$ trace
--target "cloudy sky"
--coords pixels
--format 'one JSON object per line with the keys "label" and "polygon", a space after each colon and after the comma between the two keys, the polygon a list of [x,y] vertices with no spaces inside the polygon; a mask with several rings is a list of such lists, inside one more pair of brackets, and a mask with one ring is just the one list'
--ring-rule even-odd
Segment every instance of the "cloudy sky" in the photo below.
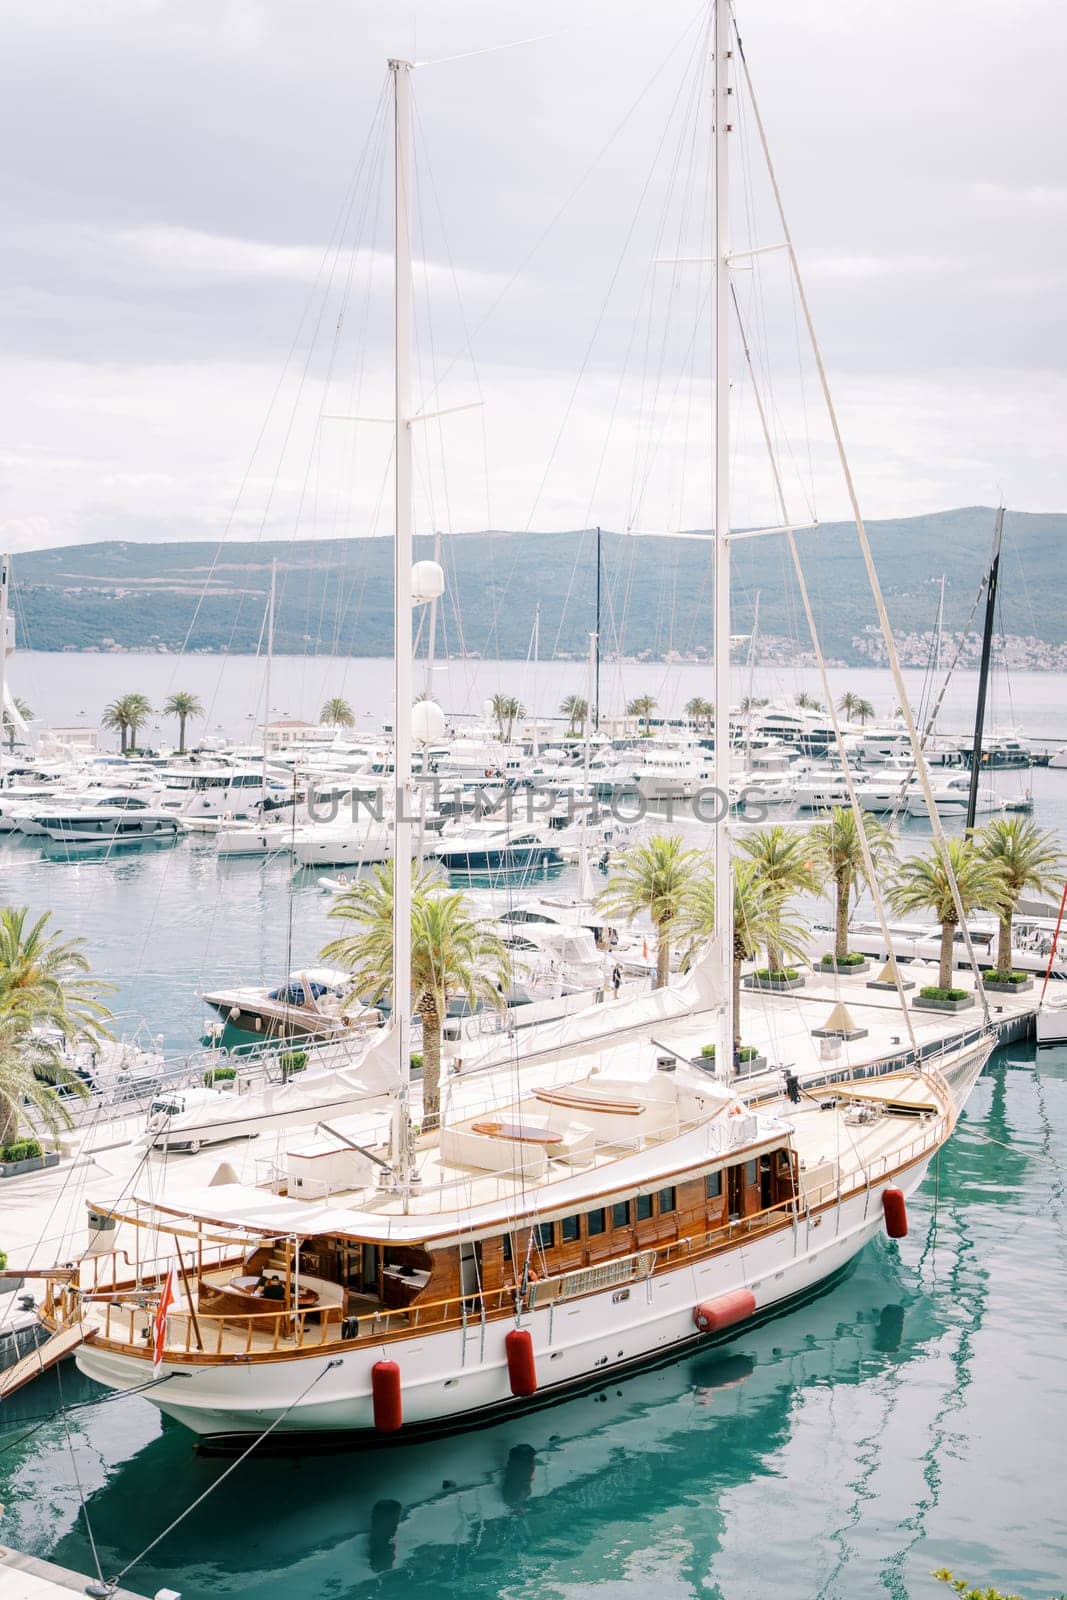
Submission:
{"label": "cloudy sky", "polygon": [[[429,63],[417,73],[419,401],[424,408],[474,406],[419,429],[419,528],[707,525],[705,268],[664,266],[662,257],[699,254],[706,229],[703,13],[684,0],[303,0],[21,0],[6,9],[0,269],[0,539],[13,550],[102,538],[294,537],[387,529],[388,429],[371,420],[389,408],[386,56]],[[741,0],[739,18],[867,515],[895,515],[1006,498],[1018,510],[1067,509],[1061,466],[1067,399],[1062,301],[1067,203],[1061,67],[1067,51],[1067,10],[1042,0],[807,0]],[[845,506],[815,406],[810,363],[795,349],[792,298],[772,259],[739,275],[739,299],[762,358],[783,368],[770,393],[793,513],[840,514]],[[763,244],[775,239],[748,111],[740,112],[735,228]],[[767,486],[740,371],[735,373],[737,521],[765,516]]]}

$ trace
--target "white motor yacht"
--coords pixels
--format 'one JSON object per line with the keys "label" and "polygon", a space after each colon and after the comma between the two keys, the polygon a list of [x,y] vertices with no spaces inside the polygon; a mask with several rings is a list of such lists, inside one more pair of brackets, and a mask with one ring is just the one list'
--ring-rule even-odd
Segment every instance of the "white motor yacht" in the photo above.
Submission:
{"label": "white motor yacht", "polygon": [[35,818],[37,830],[52,842],[67,845],[107,845],[144,842],[172,842],[178,837],[179,823],[172,812],[152,807],[134,797],[128,797],[119,805],[71,806],[42,808]]}

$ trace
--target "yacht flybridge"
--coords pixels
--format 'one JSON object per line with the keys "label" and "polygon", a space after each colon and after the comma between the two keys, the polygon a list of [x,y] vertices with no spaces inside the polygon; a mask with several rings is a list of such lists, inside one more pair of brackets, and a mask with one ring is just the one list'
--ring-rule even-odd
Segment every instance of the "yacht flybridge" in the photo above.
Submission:
{"label": "yacht flybridge", "polygon": [[[81,1333],[77,1362],[86,1374],[117,1389],[131,1388],[202,1436],[222,1440],[278,1432],[410,1435],[465,1427],[521,1406],[537,1404],[706,1339],[729,1336],[830,1280],[877,1232],[905,1233],[907,1202],[945,1141],[994,1043],[988,1024],[925,1056],[900,989],[904,1071],[872,1053],[812,1099],[748,1106],[735,1093],[734,895],[728,805],[714,818],[714,934],[684,980],[633,1000],[592,1006],[532,1030],[531,1042],[481,1070],[446,1078],[440,1108],[424,1081],[425,1103],[412,1084],[412,880],[405,870],[393,876],[392,1021],[363,1054],[359,1076],[388,1085],[350,1126],[319,1122],[251,1185],[222,1168],[206,1190],[140,1193],[121,1205],[97,1200],[90,1215],[113,1244],[52,1279],[44,1317],[52,1329]],[[414,853],[413,743],[431,748],[441,740],[445,718],[432,699],[413,705],[412,610],[441,596],[444,576],[436,562],[412,563],[412,348],[410,63],[393,60],[396,336],[394,385],[395,673],[393,860],[406,863]],[[714,699],[730,706],[730,327],[733,315],[727,171],[736,89],[745,88],[766,163],[800,309],[818,347],[728,0],[713,0],[714,237],[711,261],[714,350]],[[842,466],[909,742],[939,845],[948,856],[847,463]],[[713,1073],[657,1043],[665,1025],[701,1011],[715,1047]],[[809,621],[810,606],[769,433],[767,443],[782,526],[735,535],[785,537]],[[711,782],[725,796],[732,771],[729,738],[713,748]],[[466,828],[457,843],[469,867],[484,853],[488,833]],[[843,741],[812,623],[832,739]],[[840,778],[846,800],[859,811],[846,763]],[[833,415],[821,360],[818,380]]]}

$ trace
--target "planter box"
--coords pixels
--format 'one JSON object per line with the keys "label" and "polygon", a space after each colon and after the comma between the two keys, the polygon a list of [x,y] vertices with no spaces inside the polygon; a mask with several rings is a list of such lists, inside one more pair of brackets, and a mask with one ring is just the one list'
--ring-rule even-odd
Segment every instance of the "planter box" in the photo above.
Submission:
{"label": "planter box", "polygon": [[[767,1066],[767,1058],[761,1053],[740,1062],[733,1076],[752,1075],[765,1070]],[[710,1074],[715,1074],[715,1059],[703,1056],[697,1056],[689,1059],[691,1065]]]}
{"label": "planter box", "polygon": [[1033,988],[1034,982],[1032,977],[1027,976],[1022,982],[1018,983],[998,981],[983,977],[982,982],[983,989],[988,993],[1008,994],[1009,995],[1025,993]]}
{"label": "planter box", "polygon": [[868,1036],[869,1030],[865,1027],[857,1027],[850,1030],[832,1029],[825,1029],[819,1028],[811,1030],[811,1037],[823,1040],[836,1040],[844,1042],[849,1042]]}
{"label": "planter box", "polygon": [[783,992],[797,989],[805,985],[806,980],[803,974],[791,979],[787,978],[762,978],[753,973],[742,979],[744,987],[749,989],[776,992]]}
{"label": "planter box", "polygon": [[58,1152],[50,1152],[41,1156],[13,1162],[0,1162],[0,1179],[11,1178],[43,1170],[52,1168],[58,1165],[60,1158]]}
{"label": "planter box", "polygon": [[865,957],[861,961],[855,962],[839,963],[832,959],[821,960],[816,964],[814,969],[816,973],[829,973],[843,975],[864,973],[870,970],[871,961]]}
{"label": "planter box", "polygon": [[[897,992],[898,986],[895,982],[876,980],[867,980],[866,987],[872,990],[890,992]],[[906,991],[916,988],[916,981],[904,978],[902,974],[900,988]]]}
{"label": "planter box", "polygon": [[911,1003],[912,1009],[954,1013],[969,1009],[976,1003],[974,995],[968,995],[964,998],[957,1000],[937,999],[916,997]]}

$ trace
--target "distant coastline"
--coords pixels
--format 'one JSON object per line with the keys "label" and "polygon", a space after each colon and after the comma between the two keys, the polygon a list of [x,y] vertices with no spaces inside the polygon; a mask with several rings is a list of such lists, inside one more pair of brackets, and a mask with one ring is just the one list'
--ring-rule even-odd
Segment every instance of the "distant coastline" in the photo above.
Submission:
{"label": "distant coastline", "polygon": [[[11,563],[20,648],[72,654],[255,655],[259,646],[272,561],[278,565],[277,656],[388,658],[392,651],[391,541],[356,536],[350,539],[236,543],[112,541],[24,553]],[[540,607],[541,656],[580,662],[595,622],[595,535],[586,530],[546,534],[462,533],[443,540],[446,589],[439,615],[437,654],[459,660],[522,659],[530,653],[535,608]],[[710,654],[712,601],[708,542],[689,538],[642,540],[605,531],[602,541],[602,644],[604,657],[647,663],[703,662]],[[976,660],[978,643],[970,615],[988,556],[994,514],[990,508],[974,507],[867,524],[902,660],[921,667],[932,657],[940,576],[945,575],[945,651],[967,630],[961,661]],[[1021,670],[1067,671],[1067,613],[1060,602],[1067,515],[1008,513],[1001,573],[1001,625],[1007,662]],[[870,592],[852,525],[826,524],[797,536],[824,652],[827,660],[852,666],[877,665],[884,659]],[[745,636],[758,621],[756,660],[800,668],[814,660],[791,570],[774,538],[743,542],[734,550],[734,633]],[[432,540],[417,540],[419,558],[432,554]]]}

